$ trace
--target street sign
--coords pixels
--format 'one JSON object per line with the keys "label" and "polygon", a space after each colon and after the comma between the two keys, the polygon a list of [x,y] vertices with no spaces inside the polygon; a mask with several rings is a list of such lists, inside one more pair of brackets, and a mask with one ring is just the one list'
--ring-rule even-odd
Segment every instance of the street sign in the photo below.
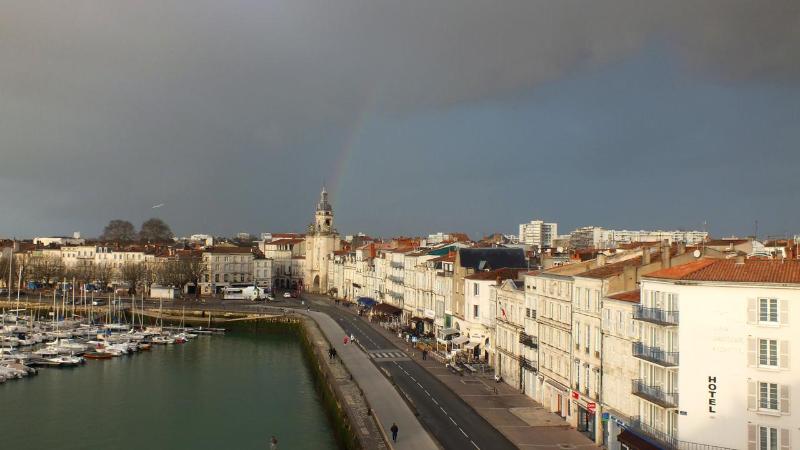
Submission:
{"label": "street sign", "polygon": [[573,399],[578,400],[580,397],[580,395],[578,391],[572,391],[571,396]]}
{"label": "street sign", "polygon": [[588,412],[594,414],[596,411],[596,403],[594,402],[588,402],[587,404],[587,408],[586,408]]}

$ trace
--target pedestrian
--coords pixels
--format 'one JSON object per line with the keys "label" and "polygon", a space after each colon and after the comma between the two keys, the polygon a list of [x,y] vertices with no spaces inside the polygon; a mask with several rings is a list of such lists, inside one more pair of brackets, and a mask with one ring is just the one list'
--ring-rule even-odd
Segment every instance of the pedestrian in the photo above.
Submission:
{"label": "pedestrian", "polygon": [[343,344],[346,345],[347,345],[349,340],[349,336],[345,335],[343,339]]}
{"label": "pedestrian", "polygon": [[353,342],[355,342],[355,338],[356,339],[354,334],[351,333],[350,337],[350,341]]}
{"label": "pedestrian", "polygon": [[336,357],[337,357],[338,353],[336,349],[334,347],[332,350],[333,356],[334,361]]}
{"label": "pedestrian", "polygon": [[399,429],[398,427],[394,421],[390,429],[390,430],[392,434],[392,439],[395,444],[397,440],[397,436]]}
{"label": "pedestrian", "polygon": [[422,352],[422,359],[425,360],[427,359],[427,353],[428,353],[427,349],[423,349]]}
{"label": "pedestrian", "polygon": [[332,359],[333,359],[334,353],[333,354],[334,350],[332,346],[330,347],[329,348],[329,360]]}
{"label": "pedestrian", "polygon": [[270,450],[278,450],[278,442],[277,438],[273,435],[271,438],[270,443]]}

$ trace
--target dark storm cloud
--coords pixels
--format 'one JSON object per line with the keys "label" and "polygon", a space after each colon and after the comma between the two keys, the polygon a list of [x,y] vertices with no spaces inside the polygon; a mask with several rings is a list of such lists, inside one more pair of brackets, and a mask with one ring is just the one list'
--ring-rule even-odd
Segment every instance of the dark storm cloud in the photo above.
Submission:
{"label": "dark storm cloud", "polygon": [[364,108],[400,115],[513,96],[574,73],[625,59],[655,40],[675,49],[686,69],[696,76],[729,81],[795,82],[800,74],[800,2],[673,1],[669,2],[615,1],[389,1],[367,0],[316,1],[298,0],[252,1],[168,0],[164,1],[0,0],[0,210],[14,212],[0,221],[0,234],[63,232],[73,228],[96,233],[109,218],[147,219],[151,204],[167,203],[159,213],[181,233],[297,228],[308,219],[309,201],[329,172]]}

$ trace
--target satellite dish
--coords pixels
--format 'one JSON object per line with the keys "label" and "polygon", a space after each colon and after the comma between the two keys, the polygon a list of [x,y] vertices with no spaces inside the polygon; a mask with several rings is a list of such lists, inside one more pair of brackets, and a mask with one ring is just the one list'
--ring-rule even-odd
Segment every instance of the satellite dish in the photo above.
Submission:
{"label": "satellite dish", "polygon": [[694,250],[693,255],[695,258],[699,258],[701,255],[701,254],[700,250],[696,250],[698,249]]}

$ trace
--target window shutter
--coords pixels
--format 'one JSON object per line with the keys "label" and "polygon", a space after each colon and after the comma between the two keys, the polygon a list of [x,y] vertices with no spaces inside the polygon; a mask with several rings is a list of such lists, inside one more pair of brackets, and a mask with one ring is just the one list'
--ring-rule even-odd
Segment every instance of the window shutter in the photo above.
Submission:
{"label": "window shutter", "polygon": [[757,425],[753,424],[748,424],[748,429],[747,433],[748,439],[748,450],[758,450],[758,429]]}
{"label": "window shutter", "polygon": [[758,393],[757,382],[751,380],[748,384],[748,410],[757,410],[758,403],[758,399],[757,394]]}
{"label": "window shutter", "polygon": [[780,385],[780,410],[782,414],[790,414],[790,385]]}
{"label": "window shutter", "polygon": [[755,298],[748,298],[747,315],[747,322],[753,324],[758,322],[758,300]]}
{"label": "window shutter", "polygon": [[791,450],[792,446],[791,445],[791,435],[792,429],[780,429],[780,446],[781,450]]}
{"label": "window shutter", "polygon": [[779,300],[779,320],[782,325],[789,325],[789,313],[788,309],[789,305],[787,300]]}
{"label": "window shutter", "polygon": [[748,337],[748,367],[754,367],[758,365],[758,340],[752,337]]}
{"label": "window shutter", "polygon": [[790,350],[789,352],[790,345],[789,341],[785,340],[781,340],[779,344],[779,358],[780,368],[785,369],[790,369]]}

